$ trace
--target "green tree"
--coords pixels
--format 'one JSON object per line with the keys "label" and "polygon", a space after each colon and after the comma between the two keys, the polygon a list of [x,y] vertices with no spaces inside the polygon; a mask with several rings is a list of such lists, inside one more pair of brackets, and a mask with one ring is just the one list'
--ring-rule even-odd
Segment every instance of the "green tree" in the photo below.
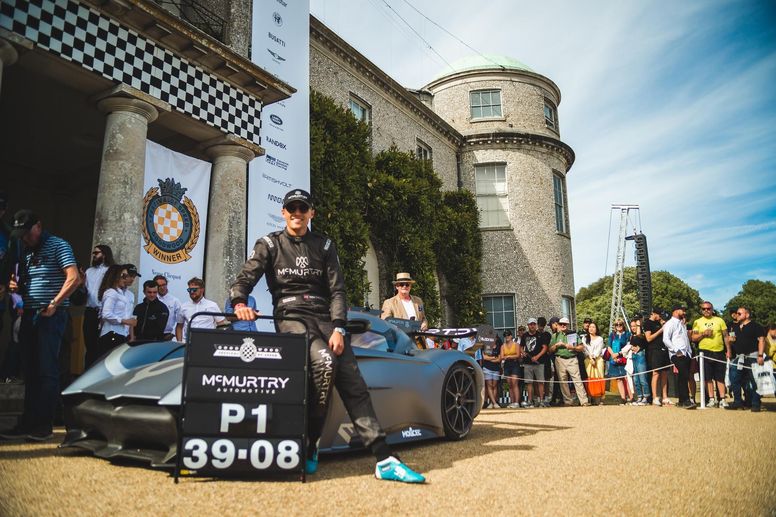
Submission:
{"label": "green tree", "polygon": [[[666,271],[651,272],[653,306],[669,311],[674,304],[682,304],[687,308],[688,322],[700,316],[699,309],[701,299],[698,292],[676,276]],[[576,297],[577,319],[592,318],[599,326],[602,333],[608,333],[613,281],[611,275],[599,279],[588,286],[580,289]],[[627,313],[631,317],[639,311],[639,305],[636,295],[637,291],[636,274],[635,267],[625,268],[623,282],[623,305]]]}
{"label": "green tree", "polygon": [[460,326],[473,326],[484,322],[484,309],[482,305],[481,261],[482,253],[482,241],[479,226],[479,213],[474,195],[466,190],[444,192],[439,221],[439,231],[435,247],[439,269],[447,283],[447,292],[446,301],[451,306],[455,319],[448,324]]}
{"label": "green tree", "polygon": [[369,126],[355,119],[349,111],[339,106],[331,99],[312,90],[310,101],[310,154],[311,188],[316,204],[316,216],[311,223],[314,229],[330,236],[338,245],[338,252],[345,280],[348,299],[351,304],[362,304],[368,285],[363,259],[368,248],[369,231],[365,218],[365,201],[367,197],[367,178],[373,175],[374,162],[371,155]]}
{"label": "green tree", "polygon": [[[423,298],[428,319],[433,322],[439,322],[441,312],[436,284],[436,268],[435,243],[439,230],[439,208],[442,203],[441,182],[434,172],[430,161],[417,159],[413,154],[400,151],[393,146],[375,156],[375,166],[368,179],[368,194],[366,206],[367,220],[371,229],[371,237],[379,250],[385,270],[389,272],[410,271],[417,282],[412,292]],[[384,285],[385,290],[390,293],[390,285]]]}
{"label": "green tree", "polygon": [[725,307],[725,316],[727,317],[730,309],[735,309],[742,306],[747,307],[752,313],[755,320],[764,325],[772,323],[776,323],[776,284],[770,281],[765,281],[750,279],[743,284],[741,290],[732,298],[728,302]]}

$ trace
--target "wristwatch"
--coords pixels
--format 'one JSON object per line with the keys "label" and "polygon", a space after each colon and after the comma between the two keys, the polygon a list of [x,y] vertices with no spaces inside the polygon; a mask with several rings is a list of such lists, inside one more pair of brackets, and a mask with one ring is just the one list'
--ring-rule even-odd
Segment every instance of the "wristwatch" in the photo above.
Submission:
{"label": "wristwatch", "polygon": [[339,333],[343,336],[346,336],[347,333],[345,328],[341,327],[336,327],[335,326],[334,331]]}

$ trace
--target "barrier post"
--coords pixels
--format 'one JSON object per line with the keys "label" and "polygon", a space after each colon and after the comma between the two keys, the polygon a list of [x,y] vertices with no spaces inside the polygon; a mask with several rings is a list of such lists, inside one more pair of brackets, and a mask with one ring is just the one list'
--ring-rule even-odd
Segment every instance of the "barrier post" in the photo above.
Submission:
{"label": "barrier post", "polygon": [[703,351],[700,351],[699,354],[700,393],[701,400],[700,403],[700,409],[706,409],[706,391],[705,374],[704,359],[704,355]]}

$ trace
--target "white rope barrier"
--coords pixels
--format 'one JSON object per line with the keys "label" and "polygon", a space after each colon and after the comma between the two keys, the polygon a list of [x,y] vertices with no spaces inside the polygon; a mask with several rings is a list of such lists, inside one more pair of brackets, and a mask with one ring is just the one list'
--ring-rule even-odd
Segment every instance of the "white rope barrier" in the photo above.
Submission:
{"label": "white rope barrier", "polygon": [[[665,366],[641,372],[635,372],[632,374],[628,374],[621,376],[604,377],[598,378],[579,380],[584,383],[589,382],[599,382],[602,380],[616,380],[625,379],[639,375],[646,375],[646,374],[665,369],[674,367],[673,363]],[[542,381],[534,379],[528,379],[521,377],[504,375],[499,373],[498,377],[502,380],[515,379],[519,381],[530,382],[538,382],[557,383],[559,384],[571,382],[576,382],[569,379],[560,381],[552,379],[546,379]],[[694,357],[690,359],[697,359],[698,355]],[[535,367],[540,365],[531,365]],[[484,367],[483,370],[487,370]]]}

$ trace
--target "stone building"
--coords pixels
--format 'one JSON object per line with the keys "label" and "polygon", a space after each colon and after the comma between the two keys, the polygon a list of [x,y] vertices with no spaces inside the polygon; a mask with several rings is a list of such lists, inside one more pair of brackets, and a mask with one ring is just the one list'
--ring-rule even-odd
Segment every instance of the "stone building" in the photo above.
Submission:
{"label": "stone building", "polygon": [[[22,0],[0,0],[0,134],[3,144],[0,166],[12,208],[36,207],[48,229],[70,241],[81,263],[86,263],[93,243],[109,243],[124,262],[139,263],[138,231],[142,209],[145,141],[150,139],[176,151],[213,162],[205,270],[209,297],[223,300],[226,282],[244,258],[245,234],[233,229],[245,227],[246,163],[261,153],[258,116],[262,106],[290,96],[295,89],[248,61],[251,37],[250,0],[172,2],[164,0],[61,0],[43,3],[43,10]],[[437,77],[419,90],[407,90],[314,17],[310,19],[310,87],[349,107],[356,117],[371,123],[373,151],[378,152],[392,145],[432,161],[445,189],[467,188],[476,194],[482,212],[484,300],[490,321],[498,328],[513,328],[533,315],[574,314],[572,264],[565,177],[574,161],[573,151],[560,140],[557,112],[561,92],[551,80],[510,59],[479,57],[454,64],[456,72]],[[382,270],[372,249],[366,260],[372,286],[389,286],[393,271]],[[384,287],[370,294],[369,302],[375,306],[392,294]],[[216,102],[225,95],[232,110]]]}
{"label": "stone building", "polygon": [[[109,244],[122,262],[139,264],[146,138],[181,153],[212,162],[207,241],[206,276],[214,293],[225,292],[224,284],[244,259],[245,234],[229,230],[245,226],[246,163],[261,154],[259,114],[263,105],[287,98],[296,91],[247,59],[250,28],[250,2],[236,1],[220,15],[195,3],[181,9],[166,1],[165,8],[150,0],[60,0],[43,3],[2,0],[0,17],[0,137],[3,143],[0,168],[11,211],[24,207],[35,208],[47,229],[71,242],[79,262],[87,265],[93,243]],[[231,234],[229,247],[218,239]]]}
{"label": "stone building", "polygon": [[[574,318],[574,289],[570,229],[567,206],[566,176],[574,160],[573,150],[560,140],[557,108],[562,97],[554,82],[515,60],[499,56],[474,57],[451,63],[455,72],[439,76],[419,90],[407,90],[315,18],[311,16],[310,65],[310,86],[352,110],[356,117],[371,124],[373,152],[379,152],[394,144],[400,149],[415,152],[419,157],[431,159],[445,189],[465,188],[475,193],[480,208],[483,243],[483,298],[489,321],[498,329],[514,328],[532,316],[565,315]],[[370,283],[382,288],[370,294],[369,301],[374,307],[391,294],[385,287],[394,272],[382,271],[372,255],[366,260]]]}

